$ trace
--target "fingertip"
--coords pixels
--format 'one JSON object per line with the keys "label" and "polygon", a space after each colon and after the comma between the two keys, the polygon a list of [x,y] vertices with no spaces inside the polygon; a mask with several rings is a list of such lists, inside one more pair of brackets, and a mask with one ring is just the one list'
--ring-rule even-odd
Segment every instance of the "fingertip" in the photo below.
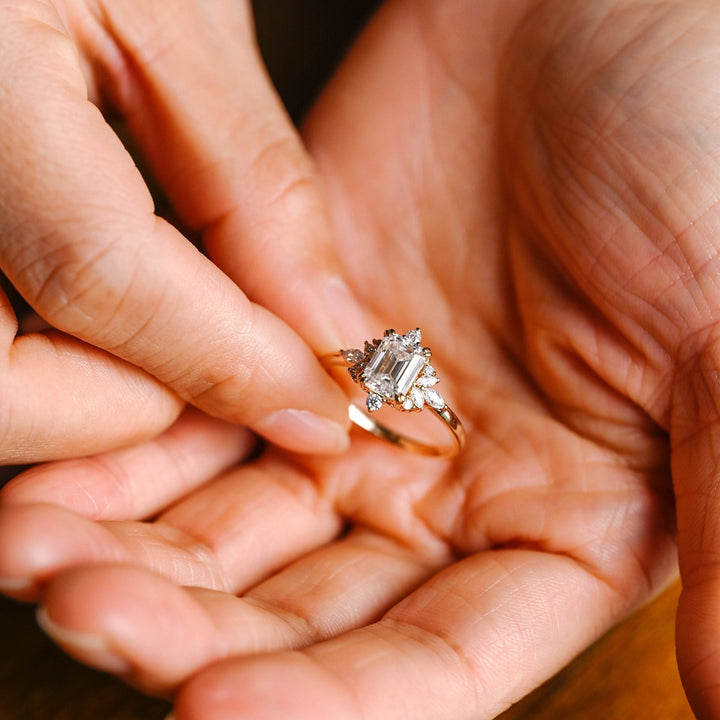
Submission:
{"label": "fingertip", "polygon": [[101,559],[112,561],[118,560],[123,552],[114,539],[103,527],[63,508],[51,505],[32,504],[0,508],[0,577],[5,578],[7,587],[12,589],[13,583],[23,591],[22,582],[29,589],[43,585],[51,577],[66,568],[87,562],[96,562]]}
{"label": "fingertip", "polygon": [[353,697],[335,676],[302,652],[290,651],[269,655],[232,659],[207,668],[184,685],[176,699],[175,712],[176,720],[235,720],[240,717],[246,720],[284,720],[288,718],[313,720],[318,717],[339,717],[352,720],[360,716]]}
{"label": "fingertip", "polygon": [[94,633],[75,630],[64,626],[54,621],[45,607],[40,605],[36,613],[36,619],[41,629],[60,647],[76,659],[99,670],[122,676],[128,674],[131,669],[130,663],[119,655],[102,635]]}
{"label": "fingertip", "polygon": [[[239,694],[233,682],[229,679],[223,679],[226,673],[215,671],[202,671],[192,678],[180,688],[179,692],[175,699],[174,710],[172,716],[173,720],[230,720],[234,718],[241,717],[252,720],[252,715],[242,713],[238,706],[242,699],[237,697]],[[228,663],[223,663],[222,668],[227,668]]]}
{"label": "fingertip", "polygon": [[347,423],[341,424],[335,421],[307,410],[293,409],[283,409],[273,413],[255,425],[255,429],[269,440],[293,452],[323,454],[338,454],[347,450],[350,443]]}
{"label": "fingertip", "polygon": [[39,589],[38,584],[26,577],[0,577],[0,593],[16,600],[26,602],[32,602],[38,599],[39,593]]}
{"label": "fingertip", "polygon": [[47,503],[52,503],[86,517],[92,517],[98,514],[98,502],[85,488],[82,481],[87,460],[83,458],[43,463],[29,468],[14,478],[0,490],[0,502],[6,507]]}
{"label": "fingertip", "polygon": [[185,406],[180,397],[145,371],[98,348],[56,331],[20,336],[13,342],[8,368],[3,377],[3,400],[12,418],[0,445],[0,458],[9,461],[26,463],[65,459],[100,453],[142,442],[161,433],[174,423]]}
{"label": "fingertip", "polygon": [[219,642],[215,627],[201,605],[184,589],[152,571],[127,565],[97,565],[77,568],[67,571],[48,584],[38,616],[39,623],[51,638],[71,656],[92,667],[120,675],[149,693],[166,693],[171,691],[190,674],[218,655]]}

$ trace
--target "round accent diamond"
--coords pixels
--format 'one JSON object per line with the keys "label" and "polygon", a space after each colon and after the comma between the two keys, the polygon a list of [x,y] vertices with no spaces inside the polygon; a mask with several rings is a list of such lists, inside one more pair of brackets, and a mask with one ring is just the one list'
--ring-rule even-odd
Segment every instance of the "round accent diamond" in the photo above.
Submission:
{"label": "round accent diamond", "polygon": [[422,341],[422,336],[420,328],[415,329],[410,331],[405,335],[405,339],[408,343],[410,345],[415,347],[419,346]]}
{"label": "round accent diamond", "polygon": [[370,394],[367,398],[366,403],[367,407],[370,412],[374,412],[378,410],[382,407],[383,401],[379,395],[375,394]]}

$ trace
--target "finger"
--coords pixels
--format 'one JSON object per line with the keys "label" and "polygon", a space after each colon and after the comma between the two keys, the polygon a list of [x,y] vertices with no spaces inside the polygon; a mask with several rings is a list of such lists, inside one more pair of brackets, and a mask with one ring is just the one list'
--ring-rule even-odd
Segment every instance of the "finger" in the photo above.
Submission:
{"label": "finger", "polygon": [[297,652],[285,652],[231,660],[213,666],[194,677],[179,691],[175,711],[177,720],[228,720],[232,718],[344,718],[348,720],[372,717],[439,720],[463,717],[492,718],[567,662],[626,608],[606,584],[567,558],[520,550],[492,552],[469,558],[440,573],[396,607],[379,622]]}
{"label": "finger", "polygon": [[142,370],[80,341],[53,331],[18,336],[18,322],[12,305],[6,294],[0,288],[0,397],[4,398],[0,415],[0,464],[22,464],[98,452],[144,440],[157,434],[173,422],[183,405],[179,398]]}
{"label": "finger", "polygon": [[[173,228],[155,216],[150,196],[127,152],[93,105],[85,99],[86,89],[73,48],[48,3],[14,3],[0,10],[0,73],[8,97],[13,97],[0,118],[0,262],[8,277],[32,305],[50,324],[142,367],[208,413],[251,426],[272,440],[297,451],[333,452],[347,447],[345,399],[298,336],[268,312],[250,303],[234,284]],[[32,64],[24,61],[30,49],[35,53]]]}
{"label": "finger", "polygon": [[[414,556],[408,549],[382,540],[371,534],[360,532],[308,555],[239,598],[225,593],[196,589],[186,590],[154,574],[134,568],[103,567],[85,568],[63,574],[43,593],[42,623],[49,635],[76,658],[99,669],[120,672],[124,678],[152,693],[168,693],[208,663],[231,656],[302,647],[379,619],[388,608],[429,576],[436,563]],[[158,607],[163,607],[161,622],[157,622]]]}
{"label": "finger", "polygon": [[113,96],[178,211],[192,227],[205,229],[203,240],[213,259],[255,300],[285,319],[321,354],[347,346],[346,336],[356,326],[356,342],[365,337],[364,319],[340,275],[319,179],[298,135],[271,84],[255,42],[249,2],[224,1],[208,3],[180,0],[149,9],[148,3],[136,1],[106,5],[113,41],[133,63],[132,75],[111,62],[106,48],[99,47],[97,53],[107,64],[108,92]]}
{"label": "finger", "polygon": [[0,417],[0,463],[30,463],[98,453],[147,440],[171,425],[185,404],[174,394],[141,369],[85,343],[50,330],[46,333],[20,336],[0,350],[0,396],[4,399]]}
{"label": "finger", "polygon": [[342,523],[331,502],[319,495],[313,480],[294,470],[289,470],[268,458],[255,464],[232,471],[196,491],[151,523],[125,522],[95,522],[62,508],[50,505],[21,505],[0,508],[0,590],[20,599],[35,599],[44,583],[60,571],[83,564],[122,562],[146,567],[181,584],[239,592],[263,579],[307,552],[333,539],[342,530]]}
{"label": "finger", "polygon": [[5,506],[34,503],[53,503],[93,520],[125,520],[140,519],[154,514],[199,486],[213,479],[217,474],[245,458],[255,445],[254,437],[245,429],[210,417],[190,408],[163,434],[147,442],[129,448],[93,456],[35,466],[18,476],[1,490],[0,499]]}
{"label": "finger", "polygon": [[93,563],[100,559],[109,562],[130,562],[129,550],[109,530],[100,524],[81,517],[65,509],[52,505],[20,505],[15,507],[0,506],[0,592],[17,599],[27,601],[37,601],[42,584],[62,569],[84,563]]}
{"label": "finger", "polygon": [[678,529],[678,547],[682,585],[677,618],[677,648],[679,667],[684,686],[695,715],[702,720],[720,715],[720,688],[717,683],[720,660],[720,565],[717,548],[720,537],[720,503],[717,449],[720,442],[720,428],[718,410],[720,403],[717,382],[717,369],[720,365],[717,342],[711,340],[704,349],[687,348],[691,361],[677,369],[671,421],[672,465],[675,488]]}

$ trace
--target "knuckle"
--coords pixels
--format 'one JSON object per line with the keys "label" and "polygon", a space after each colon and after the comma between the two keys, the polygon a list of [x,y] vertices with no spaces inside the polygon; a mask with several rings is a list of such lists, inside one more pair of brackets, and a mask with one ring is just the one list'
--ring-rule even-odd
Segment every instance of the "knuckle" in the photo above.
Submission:
{"label": "knuckle", "polygon": [[[120,3],[109,0],[99,0],[102,19],[111,26],[114,40],[133,57],[133,65],[147,69],[173,59],[180,55],[187,59],[189,53],[197,52],[205,42],[211,43],[211,51],[215,51],[218,39],[229,35],[233,43],[244,37],[251,38],[251,10],[240,3],[223,0],[207,3],[199,3],[194,0],[166,0],[154,3],[143,0],[126,0]],[[198,33],[198,28],[206,28],[206,33]]]}
{"label": "knuckle", "polygon": [[271,129],[266,133],[271,137],[250,160],[247,173],[252,179],[251,186],[256,187],[263,203],[274,211],[286,214],[295,214],[298,210],[307,206],[308,200],[319,197],[319,187],[317,175],[314,165],[303,149],[298,139],[290,129]]}
{"label": "knuckle", "polygon": [[18,440],[16,432],[16,424],[11,421],[10,415],[4,407],[0,410],[0,464],[5,465],[16,462],[19,463],[25,460],[22,447]]}
{"label": "knuckle", "polygon": [[237,423],[246,421],[248,412],[252,406],[252,369],[241,362],[238,366],[231,368],[216,365],[206,369],[199,375],[188,380],[184,378],[178,384],[186,386],[185,393],[187,401],[211,414]]}
{"label": "knuckle", "polygon": [[233,329],[222,343],[214,346],[213,361],[208,363],[206,354],[202,366],[195,364],[191,370],[175,380],[174,386],[186,400],[213,415],[219,416],[231,422],[247,424],[265,413],[267,405],[271,403],[271,398],[281,396],[284,390],[281,377],[284,373],[282,364],[268,359],[265,335],[254,321],[240,321]]}
{"label": "knuckle", "polygon": [[28,404],[26,396],[18,382],[14,379],[10,363],[3,362],[0,372],[0,396],[4,399],[0,406],[0,465],[19,465],[36,461],[42,458],[46,442],[40,427],[41,423],[34,410],[34,403]]}
{"label": "knuckle", "polygon": [[120,269],[123,265],[117,261],[112,245],[99,246],[94,243],[74,240],[54,234],[48,234],[29,245],[26,252],[31,255],[16,274],[18,286],[36,311],[57,328],[78,336],[97,332],[117,309],[126,290]]}
{"label": "knuckle", "polygon": [[[155,314],[167,288],[162,271],[143,255],[144,245],[126,242],[127,231],[118,232],[110,215],[104,235],[96,230],[96,221],[72,220],[58,223],[59,229],[36,235],[20,244],[20,249],[7,263],[13,270],[11,280],[35,311],[54,327],[117,354],[122,354],[131,347],[136,335],[140,335]],[[146,227],[136,226],[138,235],[144,237],[153,234]]]}
{"label": "knuckle", "polygon": [[121,43],[126,51],[130,52],[138,65],[146,67],[159,61],[181,42],[179,19],[185,17],[190,9],[184,0],[172,0],[160,3],[141,3],[135,0],[123,3],[108,2],[101,0],[102,14],[111,25],[115,39]]}

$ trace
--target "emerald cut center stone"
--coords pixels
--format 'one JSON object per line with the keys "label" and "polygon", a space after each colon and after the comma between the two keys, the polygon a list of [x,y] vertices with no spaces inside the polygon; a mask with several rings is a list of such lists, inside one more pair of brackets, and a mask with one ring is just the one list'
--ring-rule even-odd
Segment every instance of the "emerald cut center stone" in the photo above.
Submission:
{"label": "emerald cut center stone", "polygon": [[401,336],[393,335],[384,338],[380,344],[363,372],[363,379],[366,387],[381,396],[392,400],[406,396],[420,374],[427,361],[425,355],[413,348],[408,347]]}

